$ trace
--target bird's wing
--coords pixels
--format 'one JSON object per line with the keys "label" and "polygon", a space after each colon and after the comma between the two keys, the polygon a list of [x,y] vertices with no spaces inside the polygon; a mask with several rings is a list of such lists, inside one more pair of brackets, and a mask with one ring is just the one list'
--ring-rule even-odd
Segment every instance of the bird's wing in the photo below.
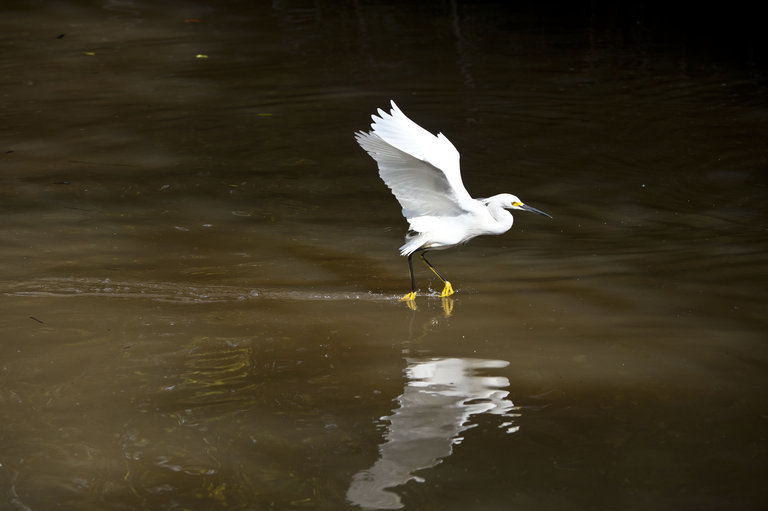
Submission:
{"label": "bird's wing", "polygon": [[380,175],[403,207],[403,214],[407,219],[427,215],[452,216],[471,210],[473,201],[461,181],[458,151],[443,134],[433,135],[406,117],[392,101],[392,109],[390,114],[378,109],[379,116],[373,115],[372,132],[357,132],[356,140],[378,163]]}

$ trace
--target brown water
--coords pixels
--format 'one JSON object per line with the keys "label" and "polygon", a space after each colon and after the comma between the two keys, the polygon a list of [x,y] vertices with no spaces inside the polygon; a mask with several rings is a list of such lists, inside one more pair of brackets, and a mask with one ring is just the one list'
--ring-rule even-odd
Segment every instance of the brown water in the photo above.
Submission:
{"label": "brown water", "polygon": [[[766,182],[768,112],[763,71],[749,60],[678,45],[674,36],[655,40],[640,22],[627,31],[587,14],[572,23],[548,10],[516,10],[489,3],[207,3],[110,1],[34,5],[12,1],[0,10],[0,215],[0,508],[13,510],[268,509],[556,510],[561,509],[761,509],[768,500],[768,401]],[[431,291],[441,286],[419,267],[417,311],[396,300],[408,289],[407,264],[397,253],[405,228],[399,207],[352,136],[391,97],[422,126],[445,133],[461,151],[465,185],[475,197],[510,191],[555,218],[520,213],[510,234],[483,238],[431,258],[459,292],[443,301]]]}

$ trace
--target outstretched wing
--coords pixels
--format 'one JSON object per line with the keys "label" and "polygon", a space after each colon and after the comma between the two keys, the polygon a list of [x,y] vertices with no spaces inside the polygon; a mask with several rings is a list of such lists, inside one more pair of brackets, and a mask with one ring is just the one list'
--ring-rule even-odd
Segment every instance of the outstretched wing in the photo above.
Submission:
{"label": "outstretched wing", "polygon": [[421,216],[452,216],[464,213],[471,209],[472,201],[461,180],[458,151],[443,134],[433,135],[412,121],[392,102],[392,109],[389,114],[379,109],[378,116],[373,115],[372,132],[356,132],[356,140],[378,163],[380,176],[392,191],[403,208],[403,215],[408,219]]}

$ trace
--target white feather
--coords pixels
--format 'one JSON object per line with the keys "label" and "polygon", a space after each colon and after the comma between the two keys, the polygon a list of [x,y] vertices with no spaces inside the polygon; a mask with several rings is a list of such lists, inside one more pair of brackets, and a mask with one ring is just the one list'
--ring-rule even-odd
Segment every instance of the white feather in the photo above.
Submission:
{"label": "white feather", "polygon": [[377,161],[380,175],[402,206],[402,213],[409,223],[412,232],[406,236],[406,243],[400,247],[401,254],[408,256],[419,250],[448,248],[483,234],[500,234],[512,228],[513,218],[507,209],[522,209],[549,216],[542,212],[524,205],[515,195],[501,194],[482,200],[473,199],[464,187],[461,177],[458,152],[451,142],[442,134],[433,135],[409,119],[392,100],[390,113],[378,109],[378,115],[372,115],[371,132],[358,132],[354,135],[359,144]]}
{"label": "white feather", "polygon": [[423,216],[453,216],[465,213],[473,208],[473,200],[461,181],[458,151],[443,134],[433,135],[412,121],[392,102],[392,110],[390,114],[378,109],[378,116],[373,115],[372,131],[367,133],[361,131],[356,134],[357,141],[378,163],[380,176],[391,190],[403,208],[403,216],[409,220]]}

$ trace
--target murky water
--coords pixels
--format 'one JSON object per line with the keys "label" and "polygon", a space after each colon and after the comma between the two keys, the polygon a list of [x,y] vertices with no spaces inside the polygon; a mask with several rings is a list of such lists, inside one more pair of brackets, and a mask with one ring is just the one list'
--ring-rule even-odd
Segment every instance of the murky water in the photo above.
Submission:
{"label": "murky water", "polygon": [[[0,12],[0,134],[0,215],[0,509],[402,509],[759,509],[765,505],[768,444],[766,309],[766,128],[765,74],[754,59],[704,51],[676,43],[674,24],[657,40],[642,22],[627,32],[588,14],[571,23],[544,8],[532,11],[491,3],[173,3],[109,2],[5,3]],[[406,261],[396,254],[406,227],[398,206],[351,135],[391,98],[424,127],[445,133],[461,151],[465,185],[475,197],[508,191],[555,217],[519,214],[510,234],[483,238],[431,258],[459,290],[453,299],[440,300],[427,270],[418,268],[418,311],[396,301],[409,287]]]}

